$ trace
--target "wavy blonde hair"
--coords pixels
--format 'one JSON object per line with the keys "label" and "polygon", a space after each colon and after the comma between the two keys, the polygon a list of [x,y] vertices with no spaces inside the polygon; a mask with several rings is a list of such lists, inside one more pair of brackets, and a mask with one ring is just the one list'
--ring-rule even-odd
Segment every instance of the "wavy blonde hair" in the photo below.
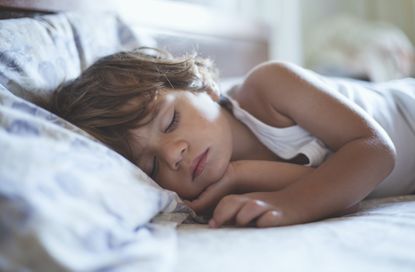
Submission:
{"label": "wavy blonde hair", "polygon": [[153,48],[140,48],[133,51],[120,52],[101,58],[84,71],[79,77],[58,88],[53,94],[48,107],[54,113],[84,130],[134,163],[136,159],[131,147],[131,129],[139,127],[148,123],[154,118],[157,98],[161,90],[169,90],[174,89],[201,92],[216,88],[217,71],[209,59],[200,58],[195,54],[178,57],[174,57],[168,52]]}

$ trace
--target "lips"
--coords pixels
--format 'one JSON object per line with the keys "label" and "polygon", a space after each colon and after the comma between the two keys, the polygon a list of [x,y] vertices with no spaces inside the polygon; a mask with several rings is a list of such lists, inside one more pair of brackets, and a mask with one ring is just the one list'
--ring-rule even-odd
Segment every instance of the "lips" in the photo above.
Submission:
{"label": "lips", "polygon": [[202,173],[206,165],[208,152],[209,152],[209,148],[207,148],[202,154],[195,158],[192,164],[192,180],[193,180]]}

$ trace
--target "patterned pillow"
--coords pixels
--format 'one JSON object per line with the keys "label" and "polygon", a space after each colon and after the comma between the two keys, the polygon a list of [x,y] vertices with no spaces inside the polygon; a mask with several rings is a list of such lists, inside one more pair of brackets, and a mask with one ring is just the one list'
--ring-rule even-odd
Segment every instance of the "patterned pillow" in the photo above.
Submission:
{"label": "patterned pillow", "polygon": [[53,15],[47,15],[30,18],[0,20],[0,83],[15,94],[27,100],[32,101],[36,98],[47,99],[50,93],[63,82],[76,77],[88,66],[98,58],[118,51],[131,49],[141,46],[155,46],[154,40],[134,31],[123,23],[118,17],[111,14],[93,13],[84,14],[80,13],[64,13]]}
{"label": "patterned pillow", "polygon": [[105,271],[113,269],[119,271],[160,271],[171,263],[175,245],[174,232],[153,224],[149,221],[160,212],[187,211],[183,205],[179,204],[177,194],[162,189],[129,161],[100,143],[86,133],[62,119],[30,102],[37,97],[46,98],[63,81],[75,77],[96,58],[129,47],[136,47],[139,43],[134,34],[114,16],[106,15],[100,18],[96,15],[62,14],[31,18],[0,20],[0,271],[24,271],[33,269],[39,271]]}

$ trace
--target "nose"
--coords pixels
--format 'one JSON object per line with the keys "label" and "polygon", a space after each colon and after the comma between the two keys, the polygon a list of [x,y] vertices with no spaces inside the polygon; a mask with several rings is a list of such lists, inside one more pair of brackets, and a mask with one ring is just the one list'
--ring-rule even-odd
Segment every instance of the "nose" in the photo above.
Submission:
{"label": "nose", "polygon": [[188,149],[188,143],[182,140],[181,140],[170,143],[166,143],[162,149],[161,148],[162,157],[170,167],[171,169],[175,170],[179,169],[180,166],[185,157],[186,153]]}

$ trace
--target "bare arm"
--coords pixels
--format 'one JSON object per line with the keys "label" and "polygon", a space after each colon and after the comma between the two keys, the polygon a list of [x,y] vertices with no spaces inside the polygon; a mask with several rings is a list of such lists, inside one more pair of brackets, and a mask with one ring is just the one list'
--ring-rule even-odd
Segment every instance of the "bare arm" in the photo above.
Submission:
{"label": "bare arm", "polygon": [[[246,224],[247,220],[256,220],[257,226],[270,226],[285,225],[308,222],[324,218],[345,210],[359,202],[369,194],[393,169],[396,155],[394,146],[386,132],[369,115],[313,76],[313,74],[295,66],[279,63],[267,63],[254,70],[248,77],[244,84],[241,99],[250,100],[254,94],[262,96],[264,105],[269,102],[275,110],[291,119],[327,144],[335,153],[313,172],[300,178],[297,182],[293,183],[279,191],[247,194],[243,197],[225,197],[217,206],[213,216],[218,226],[232,218],[237,221],[242,218],[240,222]],[[264,201],[266,205],[257,205],[248,199]]]}
{"label": "bare arm", "polygon": [[237,193],[244,193],[266,191],[275,191],[280,190],[299,179],[312,172],[313,172],[313,168],[295,164],[282,162],[270,161],[248,160],[238,161],[232,162],[236,171],[235,184]]}
{"label": "bare arm", "polygon": [[188,203],[190,207],[198,213],[209,213],[224,196],[231,194],[237,194],[257,192],[261,192],[278,191],[305,176],[313,172],[313,168],[295,164],[273,161],[251,160],[231,161],[224,176],[216,183],[209,188],[196,199]]}

